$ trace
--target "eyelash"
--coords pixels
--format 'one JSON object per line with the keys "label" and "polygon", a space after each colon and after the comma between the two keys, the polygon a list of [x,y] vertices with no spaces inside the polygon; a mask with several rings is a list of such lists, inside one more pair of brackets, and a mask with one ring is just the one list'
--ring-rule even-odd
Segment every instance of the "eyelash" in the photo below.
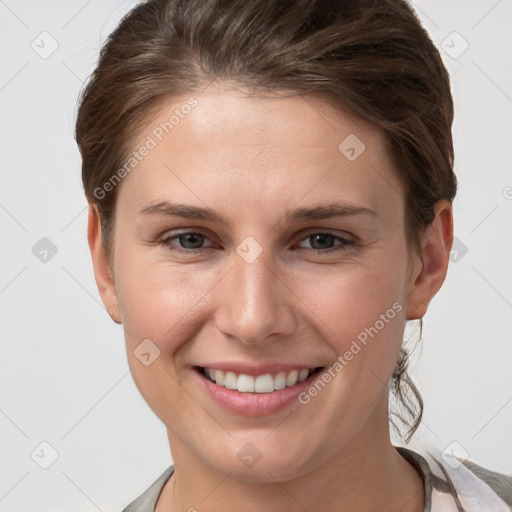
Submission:
{"label": "eyelash", "polygon": [[[312,253],[317,254],[321,254],[333,252],[345,251],[349,246],[353,246],[355,244],[355,240],[351,240],[334,234],[327,231],[310,231],[297,241],[301,242],[315,235],[326,235],[342,242],[341,246],[337,248],[321,249],[304,249]],[[189,235],[191,234],[204,236],[206,240],[208,237],[202,233],[193,231],[187,231],[175,235],[169,236],[157,241],[158,245],[165,247],[173,251],[192,254],[200,252],[209,247],[205,247],[196,249],[188,249],[172,247],[171,242],[181,236]]]}

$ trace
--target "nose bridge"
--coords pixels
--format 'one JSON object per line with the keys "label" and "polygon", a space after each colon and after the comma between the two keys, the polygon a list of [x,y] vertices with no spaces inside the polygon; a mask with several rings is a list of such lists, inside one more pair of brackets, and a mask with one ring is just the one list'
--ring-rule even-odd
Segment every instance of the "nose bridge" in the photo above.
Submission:
{"label": "nose bridge", "polygon": [[226,335],[232,336],[247,344],[262,344],[277,337],[286,335],[293,331],[295,323],[292,304],[289,303],[289,296],[286,292],[286,287],[278,276],[273,263],[271,254],[266,251],[253,239],[247,238],[237,248],[231,259],[231,270],[222,282],[218,304],[217,319],[217,327]]}

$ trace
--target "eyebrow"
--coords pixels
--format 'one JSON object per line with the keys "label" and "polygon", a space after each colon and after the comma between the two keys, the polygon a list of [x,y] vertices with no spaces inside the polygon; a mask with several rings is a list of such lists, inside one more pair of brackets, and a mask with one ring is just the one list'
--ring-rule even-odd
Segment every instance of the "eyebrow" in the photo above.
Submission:
{"label": "eyebrow", "polygon": [[[377,212],[366,207],[350,205],[343,205],[335,203],[330,203],[311,207],[303,207],[287,212],[284,216],[284,220],[288,222],[324,219],[338,217],[343,217],[363,214],[378,217]],[[192,219],[211,221],[220,223],[224,225],[228,224],[224,218],[214,210],[208,207],[201,207],[164,201],[149,203],[138,212],[142,215],[154,215],[173,216]]]}

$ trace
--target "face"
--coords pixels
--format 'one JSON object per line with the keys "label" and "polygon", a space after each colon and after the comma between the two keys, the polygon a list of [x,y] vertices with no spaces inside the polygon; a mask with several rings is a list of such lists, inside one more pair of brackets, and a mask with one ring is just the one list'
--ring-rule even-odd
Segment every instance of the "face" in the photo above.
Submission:
{"label": "face", "polygon": [[149,405],[167,427],[174,460],[182,453],[206,466],[247,481],[290,480],[321,466],[336,454],[354,451],[383,439],[387,426],[387,385],[398,358],[405,322],[410,317],[422,262],[408,253],[404,232],[404,188],[392,168],[383,136],[377,129],[312,97],[250,98],[232,90],[210,88],[201,93],[171,98],[141,131],[133,150],[144,154],[119,185],[111,270],[117,310],[125,329],[128,360],[136,385]]}

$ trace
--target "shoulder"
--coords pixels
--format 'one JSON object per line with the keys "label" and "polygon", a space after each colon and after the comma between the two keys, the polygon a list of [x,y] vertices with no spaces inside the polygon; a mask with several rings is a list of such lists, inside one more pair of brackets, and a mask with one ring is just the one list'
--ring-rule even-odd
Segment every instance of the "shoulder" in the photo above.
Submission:
{"label": "shoulder", "polygon": [[426,450],[413,451],[406,448],[400,447],[398,451],[404,455],[408,452],[410,461],[412,456],[416,461],[421,461],[424,474],[424,480],[428,497],[431,502],[431,509],[426,508],[426,512],[435,512],[449,510],[460,512],[510,512],[512,508],[512,476],[500,473],[484,467],[470,460],[459,458],[455,456],[450,457],[433,448]]}
{"label": "shoulder", "polygon": [[[426,488],[426,505],[425,512],[435,512],[453,510],[457,512],[508,512],[512,510],[512,476],[493,471],[469,460],[461,460],[456,458],[448,464],[439,453],[433,453],[429,451],[421,453],[402,447],[396,447],[400,453],[413,463],[422,474]],[[138,497],[125,507],[122,512],[154,512],[155,505],[165,484],[175,471],[172,464]]]}
{"label": "shoulder", "polygon": [[161,492],[166,482],[167,482],[174,472],[174,465],[172,465],[164,471],[146,490],[126,507],[124,508],[122,512],[154,512],[154,509]]}
{"label": "shoulder", "polygon": [[469,460],[462,461],[462,463],[476,478],[483,482],[502,500],[510,507],[512,507],[512,475],[508,475],[493,471]]}

